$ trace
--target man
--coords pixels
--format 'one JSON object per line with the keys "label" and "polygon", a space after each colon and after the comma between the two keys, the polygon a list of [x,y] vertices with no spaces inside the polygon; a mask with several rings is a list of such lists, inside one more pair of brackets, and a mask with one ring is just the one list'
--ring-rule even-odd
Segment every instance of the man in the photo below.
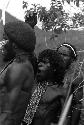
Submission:
{"label": "man", "polygon": [[2,105],[0,107],[1,111],[0,112],[0,125],[20,125],[23,118],[25,114],[25,112],[31,96],[33,85],[34,87],[34,79],[36,74],[37,68],[37,60],[35,55],[34,52],[36,41],[35,33],[34,32],[32,28],[26,23],[19,21],[15,22],[11,22],[5,25],[4,30],[5,33],[8,40],[8,41],[4,47],[3,50],[3,59],[5,62],[9,62],[7,66],[4,69],[0,77],[0,88],[2,88],[1,91],[4,87],[4,91],[2,94],[2,100],[0,100],[2,103]]}
{"label": "man", "polygon": [[[77,54],[76,50],[74,46],[68,43],[64,43],[58,47],[57,50],[57,51],[63,59],[65,63],[66,75],[70,78],[65,77],[67,78],[67,83],[68,87],[67,98],[65,99],[68,99],[71,93],[72,95],[73,93],[73,98],[71,106],[69,111],[67,125],[77,125],[79,124],[81,109],[82,109],[82,105],[81,101],[78,100],[81,100],[83,97],[83,88],[79,86],[82,86],[83,84],[83,79],[84,79],[83,74],[80,69],[79,72],[77,70],[78,66],[77,68]],[[76,75],[74,78],[75,73]],[[79,89],[76,88],[80,87],[79,88]],[[77,71],[78,73],[76,73]]]}
{"label": "man", "polygon": [[43,50],[40,54],[39,52],[38,61],[38,66],[37,77],[36,75],[37,82],[41,84],[45,90],[45,93],[43,94],[38,106],[37,110],[35,114],[32,122],[31,125],[51,125],[53,123],[57,123],[61,112],[63,101],[64,103],[65,94],[66,92],[63,87],[63,79],[65,74],[65,70],[64,63],[62,59],[56,51],[57,50],[45,49],[47,50]]}

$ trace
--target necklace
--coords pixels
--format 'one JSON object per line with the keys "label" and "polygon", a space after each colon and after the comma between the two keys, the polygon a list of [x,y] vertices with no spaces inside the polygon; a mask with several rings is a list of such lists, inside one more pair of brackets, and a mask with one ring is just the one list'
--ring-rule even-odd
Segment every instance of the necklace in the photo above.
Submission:
{"label": "necklace", "polygon": [[25,115],[23,121],[24,122],[28,125],[31,124],[34,117],[34,115],[38,107],[39,103],[40,100],[42,95],[45,93],[48,83],[46,82],[47,83],[43,83],[43,86],[39,83],[35,90],[34,91],[31,97],[30,102],[27,107]]}

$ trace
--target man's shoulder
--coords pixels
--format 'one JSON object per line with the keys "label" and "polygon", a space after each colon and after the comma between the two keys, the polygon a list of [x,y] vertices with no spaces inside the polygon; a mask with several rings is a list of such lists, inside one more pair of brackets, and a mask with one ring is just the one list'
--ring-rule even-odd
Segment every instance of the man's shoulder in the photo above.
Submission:
{"label": "man's shoulder", "polygon": [[6,76],[7,74],[11,74],[9,75],[14,77],[15,76],[21,75],[21,72],[25,70],[25,69],[24,65],[18,63],[14,63],[12,64],[8,67],[8,68],[6,72]]}
{"label": "man's shoulder", "polygon": [[[6,82],[9,82],[10,80],[10,82],[15,84],[16,82],[16,85],[18,81],[18,83],[22,83],[24,80],[25,79],[29,76],[27,75],[31,75],[29,74],[33,75],[33,70],[32,72],[33,68],[31,67],[30,66],[28,63],[17,63],[15,62],[10,65],[9,66],[7,69],[5,76]],[[32,68],[32,69],[31,70],[31,68]]]}
{"label": "man's shoulder", "polygon": [[11,64],[8,68],[8,72],[9,71],[14,74],[19,75],[21,75],[22,72],[23,74],[27,72],[29,71],[27,70],[31,70],[29,69],[33,70],[33,68],[30,62],[28,60],[27,62],[21,63],[19,63],[15,62]]}

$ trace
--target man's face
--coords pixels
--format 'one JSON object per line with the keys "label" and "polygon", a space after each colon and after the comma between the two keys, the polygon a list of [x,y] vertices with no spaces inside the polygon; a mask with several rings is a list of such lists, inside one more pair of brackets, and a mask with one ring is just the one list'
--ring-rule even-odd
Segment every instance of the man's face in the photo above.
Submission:
{"label": "man's face", "polygon": [[61,46],[58,50],[58,52],[61,56],[64,62],[65,66],[67,66],[71,58],[70,53],[70,52],[69,48],[65,47],[66,46]]}
{"label": "man's face", "polygon": [[37,76],[37,80],[40,82],[47,81],[51,78],[52,74],[51,68],[50,67],[50,63],[48,59],[43,59],[42,61],[38,63],[38,69]]}

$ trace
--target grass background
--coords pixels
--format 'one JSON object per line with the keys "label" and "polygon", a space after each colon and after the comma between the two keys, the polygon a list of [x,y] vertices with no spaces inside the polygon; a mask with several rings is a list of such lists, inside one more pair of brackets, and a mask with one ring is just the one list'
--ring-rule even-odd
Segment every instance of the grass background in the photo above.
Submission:
{"label": "grass background", "polygon": [[[53,33],[49,32],[45,32],[37,27],[35,27],[36,41],[37,41],[36,45],[35,50],[36,55],[38,56],[39,52],[40,52],[45,49],[49,47],[50,48],[58,48],[56,47],[65,42],[66,42],[70,43],[76,47],[78,54],[78,58],[80,62],[82,62],[84,58],[84,50],[83,52],[84,48],[84,28],[81,29],[83,30],[72,30],[65,32],[67,33],[61,32],[63,33],[59,34],[59,36],[53,40],[50,40],[51,34]],[[82,70],[84,73],[84,65],[83,63]],[[45,39],[45,35],[46,37],[46,41],[48,46],[46,46]],[[79,66],[78,68],[77,72],[79,70]],[[80,51],[82,52],[79,52]]]}
{"label": "grass background", "polygon": [[[68,42],[75,46],[78,52],[79,51],[84,49],[84,29],[80,30],[81,31],[77,30],[71,30],[66,32],[66,35],[63,31],[62,33],[58,35],[58,37],[53,40],[50,40],[51,34],[53,33],[49,32],[45,32],[37,27],[35,27],[36,41],[37,41],[36,45],[35,50],[36,55],[38,55],[39,52],[49,47],[50,48],[55,48],[60,45],[60,44],[64,42]],[[80,60],[83,60],[84,56],[84,52],[83,51],[80,53],[78,53],[80,57]],[[46,45],[45,41],[45,37],[46,35],[46,40],[48,47]]]}

